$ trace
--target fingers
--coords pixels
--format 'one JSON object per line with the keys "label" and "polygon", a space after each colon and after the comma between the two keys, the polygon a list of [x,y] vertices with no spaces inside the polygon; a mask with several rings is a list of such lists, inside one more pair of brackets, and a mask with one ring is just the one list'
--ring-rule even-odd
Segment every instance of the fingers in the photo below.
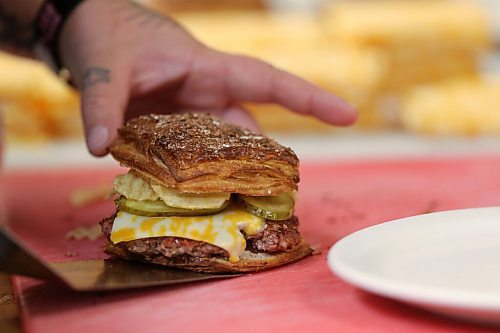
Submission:
{"label": "fingers", "polygon": [[278,103],[301,114],[314,116],[322,120],[335,125],[350,125],[357,119],[357,111],[351,106],[340,98],[323,90],[300,78],[275,68],[270,65],[255,59],[239,56],[232,56],[220,54],[222,60],[227,67],[225,78],[225,85],[235,101],[249,101],[271,103]]}
{"label": "fingers", "polygon": [[[117,128],[121,125],[128,98],[130,81],[131,66],[130,66],[132,54],[126,44],[129,33],[125,32],[123,26],[118,27],[117,11],[118,1],[86,1],[74,11],[65,24],[61,33],[59,45],[62,61],[71,73],[72,79],[80,90],[82,115],[86,140],[88,149],[93,155],[102,156],[107,153],[107,148],[117,135]],[[127,1],[119,4],[127,5]]]}
{"label": "fingers", "polygon": [[230,123],[232,123],[251,130],[255,132],[260,133],[261,131],[260,127],[251,114],[247,110],[242,107],[238,106],[232,106],[220,112],[214,112],[212,113],[221,117]]}
{"label": "fingers", "polygon": [[104,156],[107,152],[107,147],[117,138],[117,130],[122,124],[128,98],[128,90],[127,81],[117,68],[102,66],[92,66],[84,70],[80,85],[81,95],[82,112],[87,145],[90,152],[96,156]]}

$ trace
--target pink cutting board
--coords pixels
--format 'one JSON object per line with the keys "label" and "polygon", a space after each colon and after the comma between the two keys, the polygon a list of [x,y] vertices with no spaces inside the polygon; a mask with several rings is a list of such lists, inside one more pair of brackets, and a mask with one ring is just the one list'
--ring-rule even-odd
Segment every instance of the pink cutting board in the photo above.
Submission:
{"label": "pink cutting board", "polygon": [[[14,278],[14,284],[20,299],[24,328],[27,333],[42,332],[149,332],[316,332],[483,332],[495,330],[445,318],[396,302],[366,293],[346,284],[328,271],[325,258],[328,248],[343,236],[365,227],[393,219],[432,211],[496,205],[500,205],[500,156],[443,160],[389,161],[302,166],[299,200],[296,212],[300,219],[303,235],[312,244],[320,247],[322,253],[285,267],[232,279],[120,292],[85,294],[74,293],[54,285],[26,278]],[[119,170],[71,170],[10,172],[4,176],[11,227],[46,259],[56,261],[105,257],[102,252],[103,241],[65,240],[66,232],[80,225],[92,225],[113,212],[113,205],[109,202],[94,204],[85,208],[72,208],[68,201],[71,192],[79,188],[110,182]],[[67,257],[70,252],[76,257]]]}

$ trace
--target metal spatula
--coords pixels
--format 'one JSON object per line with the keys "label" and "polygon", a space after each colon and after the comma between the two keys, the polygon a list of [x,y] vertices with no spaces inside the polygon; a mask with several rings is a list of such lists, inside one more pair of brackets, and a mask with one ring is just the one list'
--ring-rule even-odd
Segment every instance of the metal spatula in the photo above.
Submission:
{"label": "metal spatula", "polygon": [[5,229],[0,227],[0,270],[7,273],[21,275],[46,280],[57,281],[76,291],[99,291],[136,288],[182,283],[239,276],[238,274],[210,274],[168,269],[157,266],[128,262],[116,259],[94,260],[88,260],[54,263],[46,262],[27,249],[20,240],[15,237]]}

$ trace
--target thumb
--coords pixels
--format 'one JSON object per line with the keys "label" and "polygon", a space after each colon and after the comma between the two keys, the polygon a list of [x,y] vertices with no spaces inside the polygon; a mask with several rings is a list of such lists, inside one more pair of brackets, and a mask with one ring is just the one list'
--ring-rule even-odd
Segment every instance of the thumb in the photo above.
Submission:
{"label": "thumb", "polygon": [[90,152],[96,156],[102,156],[107,154],[107,147],[117,138],[117,130],[123,122],[126,107],[128,99],[128,87],[126,82],[128,82],[121,71],[115,70],[110,66],[92,66],[86,68],[83,73],[80,84],[81,96],[81,107],[87,146]]}

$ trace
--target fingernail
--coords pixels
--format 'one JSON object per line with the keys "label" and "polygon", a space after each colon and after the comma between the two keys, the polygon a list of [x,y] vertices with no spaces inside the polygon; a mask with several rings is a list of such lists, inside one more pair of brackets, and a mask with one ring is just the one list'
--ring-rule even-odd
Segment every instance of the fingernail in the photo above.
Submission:
{"label": "fingernail", "polygon": [[338,125],[349,125],[356,121],[358,116],[358,112],[356,108],[346,101],[342,99],[327,92],[324,92],[319,95],[318,101],[327,105],[336,110],[336,111],[328,114],[331,121]]}
{"label": "fingernail", "polygon": [[94,151],[105,148],[105,144],[106,145],[109,138],[109,134],[108,130],[105,126],[99,125],[98,125],[94,127],[89,131],[88,139],[88,143],[90,150]]}

